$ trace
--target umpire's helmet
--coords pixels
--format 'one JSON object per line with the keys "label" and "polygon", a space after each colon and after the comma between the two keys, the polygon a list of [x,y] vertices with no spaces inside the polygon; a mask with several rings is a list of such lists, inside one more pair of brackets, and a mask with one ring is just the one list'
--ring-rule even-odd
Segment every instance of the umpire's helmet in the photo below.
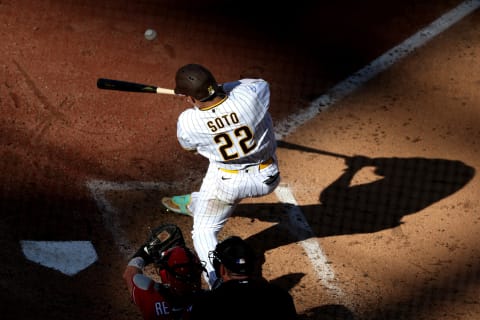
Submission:
{"label": "umpire's helmet", "polygon": [[178,69],[175,80],[176,82],[176,86],[174,90],[175,93],[193,97],[197,100],[202,101],[208,101],[223,91],[210,71],[201,65],[197,64],[187,64]]}
{"label": "umpire's helmet", "polygon": [[217,278],[220,277],[220,264],[223,264],[228,269],[234,273],[244,275],[249,275],[253,274],[255,262],[255,254],[253,248],[246,242],[238,236],[230,236],[217,244],[216,249],[210,252],[209,257],[214,267]]}

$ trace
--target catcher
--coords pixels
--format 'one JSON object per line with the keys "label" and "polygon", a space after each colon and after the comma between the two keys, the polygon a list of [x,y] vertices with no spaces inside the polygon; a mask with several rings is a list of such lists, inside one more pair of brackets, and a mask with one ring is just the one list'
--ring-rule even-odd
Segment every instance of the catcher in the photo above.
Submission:
{"label": "catcher", "polygon": [[[152,230],[147,240],[132,257],[126,266],[123,276],[133,301],[139,309],[144,319],[148,320],[159,319],[190,319],[191,305],[196,294],[202,292],[201,283],[201,277],[204,267],[194,251],[186,247],[184,239],[180,228],[173,224],[163,224]],[[159,283],[143,273],[144,267],[153,263],[160,279]]]}

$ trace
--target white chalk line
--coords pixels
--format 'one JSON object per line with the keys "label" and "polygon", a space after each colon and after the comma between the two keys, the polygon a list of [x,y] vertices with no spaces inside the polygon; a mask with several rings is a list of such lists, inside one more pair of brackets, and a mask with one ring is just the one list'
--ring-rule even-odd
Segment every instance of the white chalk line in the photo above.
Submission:
{"label": "white chalk line", "polygon": [[292,133],[299,127],[346,96],[352,93],[373,77],[386,70],[395,63],[409,54],[463,18],[477,9],[480,5],[480,0],[471,0],[464,2],[439,18],[432,23],[398,45],[388,51],[364,67],[330,89],[324,94],[312,101],[304,110],[287,117],[275,125],[275,132],[277,140],[280,140]]}
{"label": "white chalk line", "polygon": [[290,189],[287,185],[281,184],[276,188],[275,193],[280,202],[290,205],[290,207],[288,211],[290,232],[295,235],[300,239],[306,239],[299,242],[309,258],[315,271],[323,286],[331,291],[336,297],[344,297],[343,291],[334,284],[335,274],[333,270],[330,266],[326,257],[306,219],[296,201]]}
{"label": "white chalk line", "polygon": [[160,182],[140,182],[132,181],[119,183],[101,180],[91,180],[87,182],[87,186],[101,212],[104,223],[106,227],[111,233],[115,243],[119,248],[119,249],[124,256],[129,256],[132,252],[132,245],[124,231],[120,226],[120,219],[118,210],[113,206],[107,198],[106,193],[110,191],[147,190],[164,190],[167,188],[168,184]]}
{"label": "white chalk line", "polygon": [[[369,80],[387,69],[395,63],[415,50],[460,20],[480,7],[480,0],[472,0],[464,2],[412,36],[333,87],[324,94],[312,101],[307,108],[293,116],[289,117],[275,125],[275,134],[278,141],[292,133],[299,127],[346,96],[352,93]],[[309,257],[314,269],[324,286],[340,298],[344,295],[341,289],[334,284],[335,273],[323,251],[289,188],[283,185],[278,187],[275,193],[279,201],[290,206],[289,213],[291,232],[298,235],[300,239],[306,239],[299,242]],[[105,222],[112,234],[116,243],[125,255],[131,246],[125,234],[119,226],[118,212],[106,198],[105,193],[110,190],[155,189],[165,188],[166,184],[155,182],[136,182],[116,183],[98,180],[93,180],[86,183],[93,197],[101,211]]]}

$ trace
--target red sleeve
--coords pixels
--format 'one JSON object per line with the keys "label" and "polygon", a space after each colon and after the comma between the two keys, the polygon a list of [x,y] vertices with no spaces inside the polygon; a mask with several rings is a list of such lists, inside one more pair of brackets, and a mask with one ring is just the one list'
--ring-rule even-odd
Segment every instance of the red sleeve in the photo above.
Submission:
{"label": "red sleeve", "polygon": [[158,292],[155,288],[155,282],[143,274],[139,274],[134,277],[133,282],[132,299],[139,309],[145,320],[165,319],[172,319],[172,310],[171,305],[167,302],[165,297]]}

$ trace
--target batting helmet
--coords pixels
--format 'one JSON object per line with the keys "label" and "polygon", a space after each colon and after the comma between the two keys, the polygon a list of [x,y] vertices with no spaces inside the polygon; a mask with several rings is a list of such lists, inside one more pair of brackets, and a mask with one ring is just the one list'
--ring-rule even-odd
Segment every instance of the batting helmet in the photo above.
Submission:
{"label": "batting helmet", "polygon": [[213,265],[215,270],[216,276],[220,278],[220,264],[223,264],[228,269],[236,274],[247,275],[251,275],[254,270],[255,254],[252,247],[247,244],[244,240],[237,236],[231,236],[220,242],[219,242],[214,250],[210,251],[209,258]]}
{"label": "batting helmet", "polygon": [[164,285],[170,288],[171,292],[179,296],[185,295],[197,290],[201,289],[201,274],[205,269],[198,257],[192,250],[184,246],[175,246],[163,252],[160,260],[156,262],[156,264],[161,281]]}
{"label": "batting helmet", "polygon": [[197,100],[202,101],[207,101],[214,97],[218,94],[223,92],[222,88],[218,84],[211,72],[206,68],[198,64],[187,64],[178,69],[175,80],[176,82],[176,86],[174,90],[175,93],[193,97]]}

